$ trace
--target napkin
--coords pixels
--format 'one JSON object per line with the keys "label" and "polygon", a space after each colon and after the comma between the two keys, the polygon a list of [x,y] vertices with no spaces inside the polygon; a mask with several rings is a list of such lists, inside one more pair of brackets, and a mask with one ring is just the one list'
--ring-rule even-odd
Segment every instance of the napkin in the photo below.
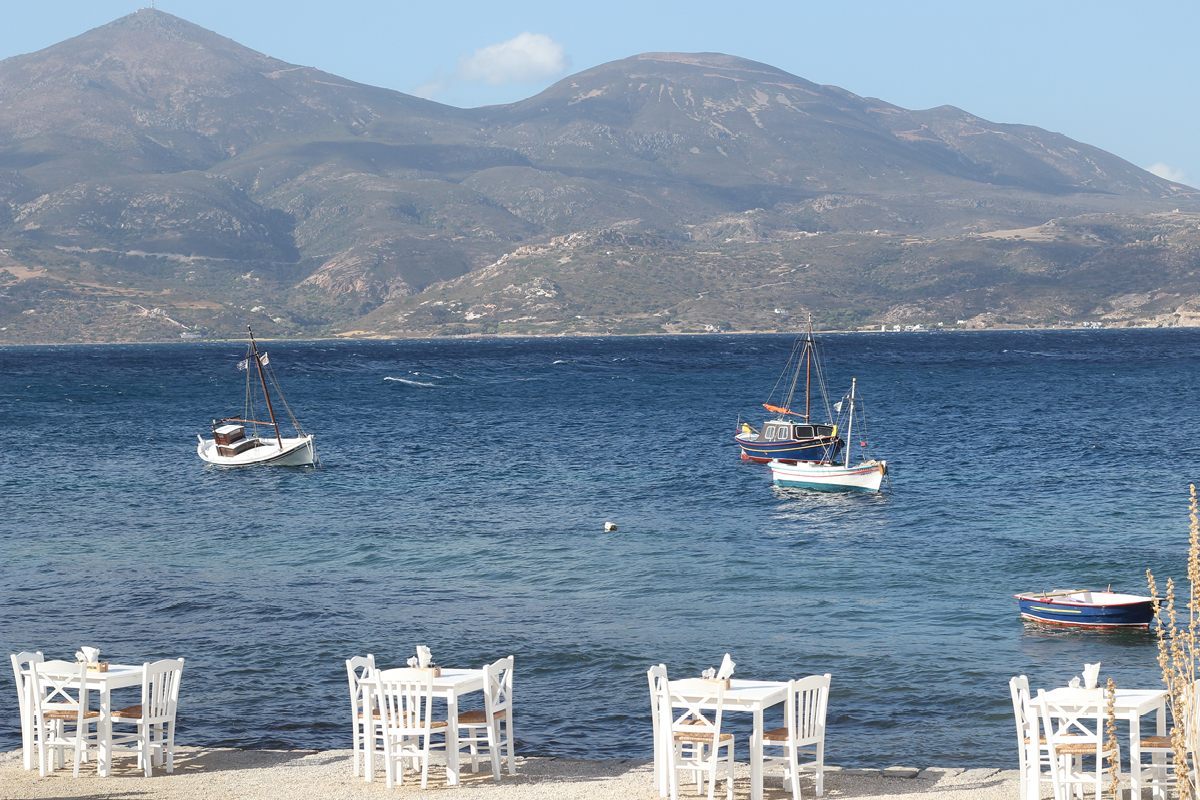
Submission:
{"label": "napkin", "polygon": [[1101,664],[1099,662],[1094,664],[1084,664],[1083,676],[1085,688],[1092,689],[1097,688],[1098,675]]}
{"label": "napkin", "polygon": [[733,674],[736,664],[731,659],[730,655],[726,652],[716,678],[719,682],[727,679]]}
{"label": "napkin", "polygon": [[418,667],[424,669],[429,667],[432,663],[431,653],[429,648],[426,646],[417,646],[416,649],[418,661]]}
{"label": "napkin", "polygon": [[94,647],[87,646],[83,646],[75,654],[76,661],[84,661],[88,663],[98,663],[99,649]]}
{"label": "napkin", "polygon": [[1080,679],[1078,676],[1074,676],[1069,682],[1069,687],[1073,689],[1079,688],[1080,683]]}

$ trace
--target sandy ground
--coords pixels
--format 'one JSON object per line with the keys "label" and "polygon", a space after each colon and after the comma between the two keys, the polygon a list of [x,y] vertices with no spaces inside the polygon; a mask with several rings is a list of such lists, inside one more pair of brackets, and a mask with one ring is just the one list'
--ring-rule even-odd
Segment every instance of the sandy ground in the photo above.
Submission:
{"label": "sandy ground", "polygon": [[[208,800],[269,800],[291,798],[355,798],[406,795],[420,792],[419,776],[409,772],[404,785],[388,791],[381,770],[373,783],[352,776],[348,750],[322,751],[268,751],[183,747],[177,749],[174,774],[158,769],[150,780],[136,769],[132,756],[116,758],[112,778],[97,777],[94,763],[83,763],[78,780],[67,767],[42,778],[36,769],[24,771],[20,751],[0,754],[0,797],[4,800],[33,800],[37,798],[112,798],[116,800]],[[495,783],[486,767],[477,774],[465,773],[461,788],[446,787],[444,768],[431,766],[428,793],[497,800],[656,800],[651,763],[639,760],[590,761],[555,758],[517,758],[517,776],[502,775],[501,783]],[[933,795],[939,800],[1017,800],[1018,792],[1016,770],[958,769],[890,770],[832,770],[826,772],[825,798],[906,798],[916,795]],[[739,763],[734,798],[748,800],[750,794],[748,765]],[[764,800],[787,800],[791,795],[782,788],[780,777],[765,779]],[[680,798],[696,797],[693,783],[681,786]],[[811,778],[801,783],[804,799],[813,798]],[[718,784],[717,798],[724,799],[724,782]]]}

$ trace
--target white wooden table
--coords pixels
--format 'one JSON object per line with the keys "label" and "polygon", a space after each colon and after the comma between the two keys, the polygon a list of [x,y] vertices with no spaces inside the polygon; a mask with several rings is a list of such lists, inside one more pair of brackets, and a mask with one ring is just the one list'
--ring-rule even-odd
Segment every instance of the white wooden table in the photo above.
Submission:
{"label": "white wooden table", "polygon": [[[1152,712],[1156,713],[1156,735],[1165,736],[1167,732],[1166,692],[1161,690],[1142,690],[1117,688],[1115,692],[1114,711],[1116,719],[1126,720],[1129,726],[1131,797],[1141,797],[1141,736],[1140,731],[1141,717]],[[1047,698],[1065,710],[1073,711],[1095,700],[1097,690],[1060,687],[1045,693]],[[1155,753],[1154,764],[1165,769],[1166,763],[1164,756]],[[1155,798],[1165,797],[1165,792],[1160,788],[1155,791]]]}
{"label": "white wooden table", "polygon": [[483,669],[463,669],[441,668],[441,675],[432,679],[434,697],[444,697],[447,703],[447,784],[452,786],[459,784],[458,705],[457,701],[459,696],[478,691],[482,692],[485,687],[485,677]]}
{"label": "white wooden table", "polygon": [[[136,686],[140,687],[143,679],[143,666],[119,665],[112,664],[106,672],[88,672],[86,680],[88,692],[98,692],[100,696],[100,716],[98,722],[98,761],[97,768],[99,776],[106,777],[111,774],[112,756],[112,743],[111,690]],[[27,764],[35,763],[36,757],[34,752],[32,732],[36,725],[36,712],[33,706],[33,698],[29,697],[29,716],[28,725],[29,737],[23,740]],[[79,681],[74,680],[68,685],[75,687]],[[29,677],[29,671],[25,669],[24,674]],[[32,681],[27,684],[32,688]]]}
{"label": "white wooden table", "polygon": [[[753,716],[753,729],[750,742],[751,800],[763,800],[763,710],[785,701],[789,684],[785,682],[731,679],[729,688],[724,692],[724,711],[752,712]],[[669,690],[687,697],[689,684],[697,687],[697,698],[712,694],[712,684],[696,677],[669,681]],[[666,797],[669,793],[669,772],[665,770],[655,770],[664,779],[660,781],[660,795]],[[669,765],[669,756],[660,752],[656,744],[655,751],[656,759],[665,757]],[[665,720],[666,736],[670,735],[670,720]],[[706,704],[700,708],[710,708]]]}

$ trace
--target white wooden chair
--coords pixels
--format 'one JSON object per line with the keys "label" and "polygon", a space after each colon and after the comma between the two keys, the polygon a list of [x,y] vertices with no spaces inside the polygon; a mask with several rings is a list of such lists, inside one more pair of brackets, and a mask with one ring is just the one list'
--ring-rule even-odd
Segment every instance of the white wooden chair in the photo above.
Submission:
{"label": "white wooden chair", "polygon": [[[1139,742],[1131,742],[1130,772],[1139,779],[1140,785],[1152,787],[1155,797],[1167,796],[1168,789],[1178,786],[1174,763],[1174,751],[1170,735],[1162,736],[1142,736]],[[1193,711],[1200,687],[1200,680],[1196,680],[1183,704],[1183,718],[1174,722],[1188,731],[1188,749],[1191,762],[1189,774],[1195,788],[1197,784],[1195,749],[1200,721]],[[1149,754],[1153,761],[1149,764],[1142,763],[1143,754]],[[1160,763],[1153,763],[1156,756]]]}
{"label": "white wooden chair", "polygon": [[671,791],[670,783],[676,778],[674,771],[670,767],[673,744],[671,737],[671,724],[673,715],[670,703],[669,683],[667,669],[663,663],[649,668],[647,673],[651,702],[651,712],[654,753],[654,783],[661,796],[666,797]]}
{"label": "white wooden chair", "polygon": [[[702,791],[706,773],[708,783],[707,800],[713,800],[719,770],[724,773],[727,800],[733,800],[734,762],[734,736],[721,730],[725,687],[725,682],[697,680],[688,682],[687,690],[670,689],[671,725],[669,777],[671,800],[678,800],[678,770],[692,771],[696,778],[698,790]],[[708,708],[713,715],[711,720],[703,713]],[[727,750],[723,759],[720,754],[722,748]],[[680,714],[675,715],[678,708],[686,709]]]}
{"label": "white wooden chair", "polygon": [[[88,709],[87,664],[53,660],[33,665],[32,674],[37,746],[40,776],[45,777],[50,769],[56,769],[65,764],[65,750],[69,747],[73,751],[74,776],[78,778],[80,762],[86,758],[87,748],[98,741],[98,735],[89,728],[99,724],[100,711]],[[74,730],[68,733],[66,725],[74,725]]]}
{"label": "white wooden chair", "polygon": [[14,673],[14,681],[18,696],[18,706],[20,717],[22,737],[23,762],[25,770],[31,770],[34,765],[36,720],[33,705],[33,682],[32,675],[26,677],[25,672],[32,671],[33,666],[44,661],[41,651],[35,652],[24,651],[16,654],[9,654]]}
{"label": "white wooden chair", "polygon": [[359,776],[361,762],[366,781],[372,781],[375,765],[375,755],[381,751],[380,744],[383,737],[383,722],[380,710],[373,693],[375,662],[372,654],[346,659],[346,664],[352,712],[353,776]]}
{"label": "white wooden chair", "polygon": [[484,709],[460,713],[458,717],[459,728],[467,728],[467,736],[458,738],[459,747],[469,746],[469,755],[465,758],[471,762],[473,772],[478,772],[480,756],[478,749],[483,744],[487,749],[491,762],[494,780],[500,781],[501,760],[503,756],[509,775],[515,774],[515,763],[512,734],[512,689],[514,656],[510,656],[483,667],[485,675]]}
{"label": "white wooden chair", "polygon": [[[429,763],[434,749],[431,739],[436,729],[445,734],[447,730],[447,721],[432,720],[432,669],[399,668],[373,672],[376,692],[384,723],[384,754],[387,788],[403,783],[404,766],[409,763],[420,764],[422,790],[427,787]],[[446,749],[443,742],[439,749]]]}
{"label": "white wooden chair", "polygon": [[1022,675],[1014,677],[1009,682],[1017,733],[1020,778],[1019,795],[1020,800],[1039,800],[1041,783],[1052,783],[1049,753],[1046,744],[1045,736],[1041,734],[1041,722],[1038,710],[1034,707],[1027,677]]}
{"label": "white wooden chair", "polygon": [[152,777],[153,766],[165,766],[166,772],[172,773],[177,709],[184,658],[143,663],[143,673],[141,703],[111,712],[113,723],[133,724],[137,727],[134,732],[114,731],[112,742],[114,755],[121,750],[136,753],[139,765],[147,778]]}
{"label": "white wooden chair", "polygon": [[[1105,698],[1102,691],[1094,691],[1087,701],[1064,707],[1050,700],[1043,690],[1039,690],[1035,704],[1041,717],[1055,798],[1061,800],[1074,796],[1083,797],[1086,784],[1092,784],[1096,800],[1101,800],[1106,776],[1106,762],[1115,763],[1119,778],[1120,762],[1119,745],[1115,742],[1109,748],[1105,742]],[[1084,769],[1084,758],[1092,758],[1091,769]]]}
{"label": "white wooden chair", "polygon": [[826,674],[790,681],[785,706],[785,727],[763,732],[763,747],[782,747],[783,755],[764,757],[764,766],[781,767],[786,788],[789,784],[794,800],[801,800],[799,773],[808,772],[814,775],[816,797],[823,797],[824,746],[826,714],[831,676]]}

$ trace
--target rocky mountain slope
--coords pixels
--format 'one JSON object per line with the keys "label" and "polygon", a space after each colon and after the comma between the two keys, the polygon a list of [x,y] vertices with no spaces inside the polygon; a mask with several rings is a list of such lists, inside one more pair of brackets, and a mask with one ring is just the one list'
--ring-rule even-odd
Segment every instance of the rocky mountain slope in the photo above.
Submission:
{"label": "rocky mountain slope", "polygon": [[85,341],[235,334],[246,321],[275,335],[693,330],[788,328],[805,312],[830,326],[969,318],[983,324],[1083,319],[1186,321],[1195,298],[1200,197],[1194,189],[1160,179],[1106,152],[1035,127],[992,123],[950,107],[915,112],[805,80],[764,64],[719,54],[644,54],[583,71],[518,104],[461,110],[279,61],[158,10],[144,9],[46,50],[0,61],[0,342]]}

